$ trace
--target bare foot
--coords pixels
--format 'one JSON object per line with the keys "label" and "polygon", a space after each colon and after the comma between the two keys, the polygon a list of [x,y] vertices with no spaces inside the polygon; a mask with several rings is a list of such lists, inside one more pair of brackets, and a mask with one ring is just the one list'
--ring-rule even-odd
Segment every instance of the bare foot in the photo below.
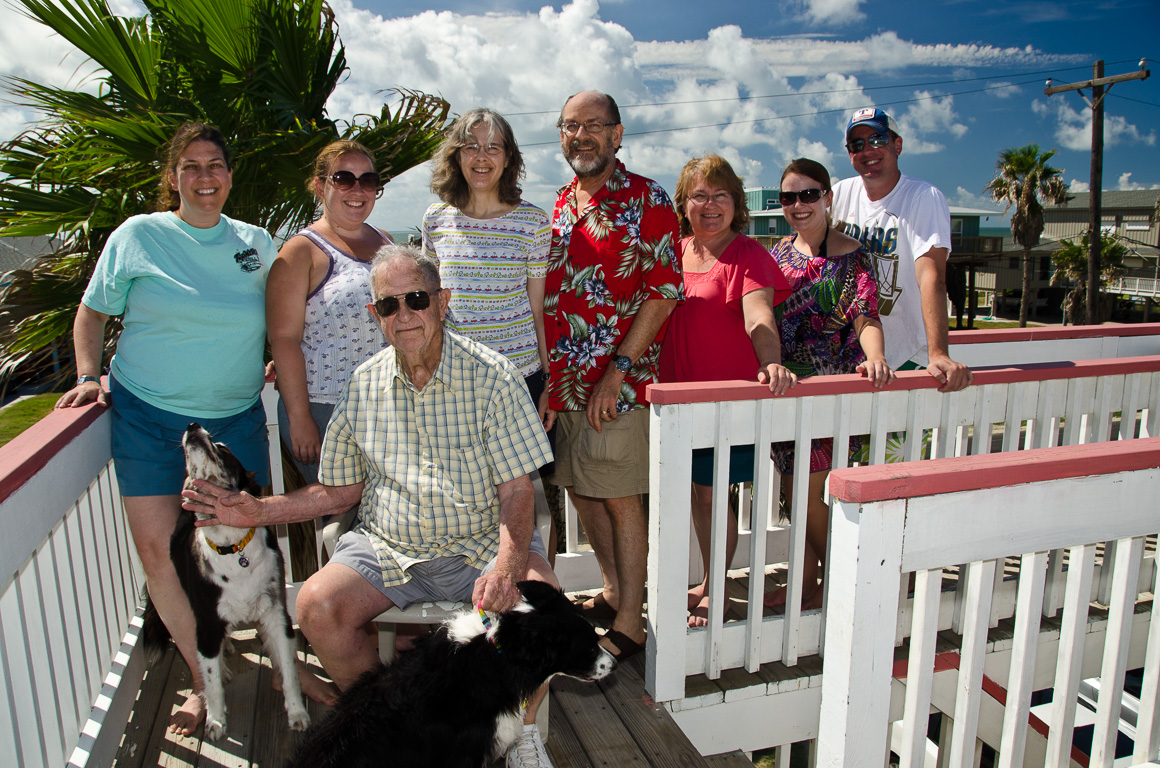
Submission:
{"label": "bare foot", "polygon": [[297,666],[299,682],[302,693],[315,702],[334,707],[339,698],[340,692],[333,683],[322,679],[315,675],[306,664],[299,660]]}
{"label": "bare foot", "polygon": [[[805,585],[801,605],[801,610],[820,609],[822,605],[823,591],[821,584],[816,583],[812,585]],[[777,610],[783,610],[786,603],[787,588],[783,586],[765,595],[763,602],[765,608]]]}
{"label": "bare foot", "polygon": [[784,608],[786,598],[787,588],[783,586],[769,593],[766,593],[763,600],[763,607],[771,609]]}
{"label": "bare foot", "polygon": [[168,728],[169,732],[182,736],[189,736],[194,734],[205,719],[206,715],[206,705],[203,696],[199,693],[191,693],[187,698],[184,704],[171,714],[170,722]]}
{"label": "bare foot", "polygon": [[804,610],[821,609],[823,600],[824,591],[820,582],[811,591],[807,586],[807,590],[803,596],[801,608]]}
{"label": "bare foot", "polygon": [[[337,701],[340,695],[338,688],[332,683],[317,677],[301,659],[296,659],[296,666],[300,688],[303,694],[315,702],[329,706],[333,706]],[[273,689],[280,692],[283,690],[281,676],[275,668],[272,680]]]}
{"label": "bare foot", "polygon": [[694,611],[706,596],[707,586],[704,581],[698,585],[688,590],[687,610]]}
{"label": "bare foot", "polygon": [[[688,620],[688,627],[693,628],[706,627],[708,623],[709,597],[705,595],[697,605],[690,609],[690,616]],[[723,616],[729,611],[729,601],[726,597],[724,609],[722,612]]]}

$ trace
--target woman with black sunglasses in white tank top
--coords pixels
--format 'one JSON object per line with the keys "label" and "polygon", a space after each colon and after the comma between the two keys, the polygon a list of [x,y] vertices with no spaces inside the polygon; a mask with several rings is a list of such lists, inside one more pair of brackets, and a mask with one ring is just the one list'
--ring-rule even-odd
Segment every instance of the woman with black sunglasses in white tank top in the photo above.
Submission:
{"label": "woman with black sunglasses in white tank top", "polygon": [[283,436],[288,437],[294,460],[307,483],[317,480],[321,439],[338,396],[354,368],[384,347],[386,341],[367,307],[371,300],[368,278],[370,263],[381,246],[392,241],[388,234],[366,222],[383,187],[375,168],[373,154],[355,141],[335,141],[321,151],[307,185],[322,205],[322,217],[285,242],[271,267],[266,290],[267,325],[280,396],[279,421]]}

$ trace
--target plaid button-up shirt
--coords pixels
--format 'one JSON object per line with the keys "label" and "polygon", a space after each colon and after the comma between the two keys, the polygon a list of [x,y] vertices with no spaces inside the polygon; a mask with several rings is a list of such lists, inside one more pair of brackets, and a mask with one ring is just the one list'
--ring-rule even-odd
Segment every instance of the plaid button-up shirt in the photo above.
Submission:
{"label": "plaid button-up shirt", "polygon": [[527,474],[553,460],[548,440],[520,375],[505,357],[456,333],[444,329],[442,358],[429,383],[418,391],[397,364],[395,349],[390,346],[355,369],[335,408],[323,442],[319,478],[324,485],[339,486],[365,482],[357,529],[367,534],[376,551],[386,587],[406,582],[405,570],[414,563],[446,556],[463,556],[472,567],[483,568],[498,552],[500,504],[496,486]]}

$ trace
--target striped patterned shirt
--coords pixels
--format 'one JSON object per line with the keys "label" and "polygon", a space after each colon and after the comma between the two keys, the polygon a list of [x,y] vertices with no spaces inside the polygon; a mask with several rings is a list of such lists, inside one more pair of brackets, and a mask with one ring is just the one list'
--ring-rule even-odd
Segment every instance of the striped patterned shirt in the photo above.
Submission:
{"label": "striped patterned shirt", "polygon": [[492,219],[473,219],[449,204],[439,203],[430,206],[424,216],[422,231],[423,251],[438,260],[443,287],[452,291],[448,326],[508,357],[525,377],[541,369],[537,339],[527,288],[528,279],[545,277],[551,236],[550,221],[544,211],[524,200],[509,213]]}
{"label": "striped patterned shirt", "polygon": [[339,486],[365,482],[358,525],[374,545],[386,587],[406,582],[405,569],[414,563],[444,556],[465,556],[468,564],[482,569],[498,552],[500,506],[497,485],[524,476],[553,459],[548,441],[519,373],[503,356],[459,334],[444,330],[442,358],[427,386],[418,391],[397,364],[395,348],[389,347],[356,368],[333,413],[323,442],[319,478],[324,485]]}

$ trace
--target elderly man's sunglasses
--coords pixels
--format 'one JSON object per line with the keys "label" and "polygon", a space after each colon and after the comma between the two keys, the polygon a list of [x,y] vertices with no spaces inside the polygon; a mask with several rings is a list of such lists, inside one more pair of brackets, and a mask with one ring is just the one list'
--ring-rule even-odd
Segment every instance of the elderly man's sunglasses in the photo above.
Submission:
{"label": "elderly man's sunglasses", "polygon": [[419,311],[427,309],[430,304],[430,294],[426,291],[417,290],[394,296],[385,296],[375,301],[373,305],[377,314],[384,318],[392,316],[399,310],[400,304],[399,296],[401,296],[407,307],[412,311]]}
{"label": "elderly man's sunglasses", "polygon": [[882,148],[888,146],[891,142],[892,138],[890,134],[875,134],[865,138],[859,138],[847,142],[846,147],[850,154],[856,154],[862,151],[868,145],[872,148]]}
{"label": "elderly man's sunglasses", "polygon": [[800,199],[803,204],[812,204],[818,202],[821,198],[824,192],[819,188],[811,188],[799,191],[780,191],[778,197],[779,201],[783,207],[791,207]]}
{"label": "elderly man's sunglasses", "polygon": [[375,194],[376,198],[382,195],[383,183],[379,174],[375,172],[368,172],[356,177],[352,172],[345,170],[339,170],[331,174],[328,178],[335,187],[342,191],[347,191],[353,188],[356,183],[366,192]]}

